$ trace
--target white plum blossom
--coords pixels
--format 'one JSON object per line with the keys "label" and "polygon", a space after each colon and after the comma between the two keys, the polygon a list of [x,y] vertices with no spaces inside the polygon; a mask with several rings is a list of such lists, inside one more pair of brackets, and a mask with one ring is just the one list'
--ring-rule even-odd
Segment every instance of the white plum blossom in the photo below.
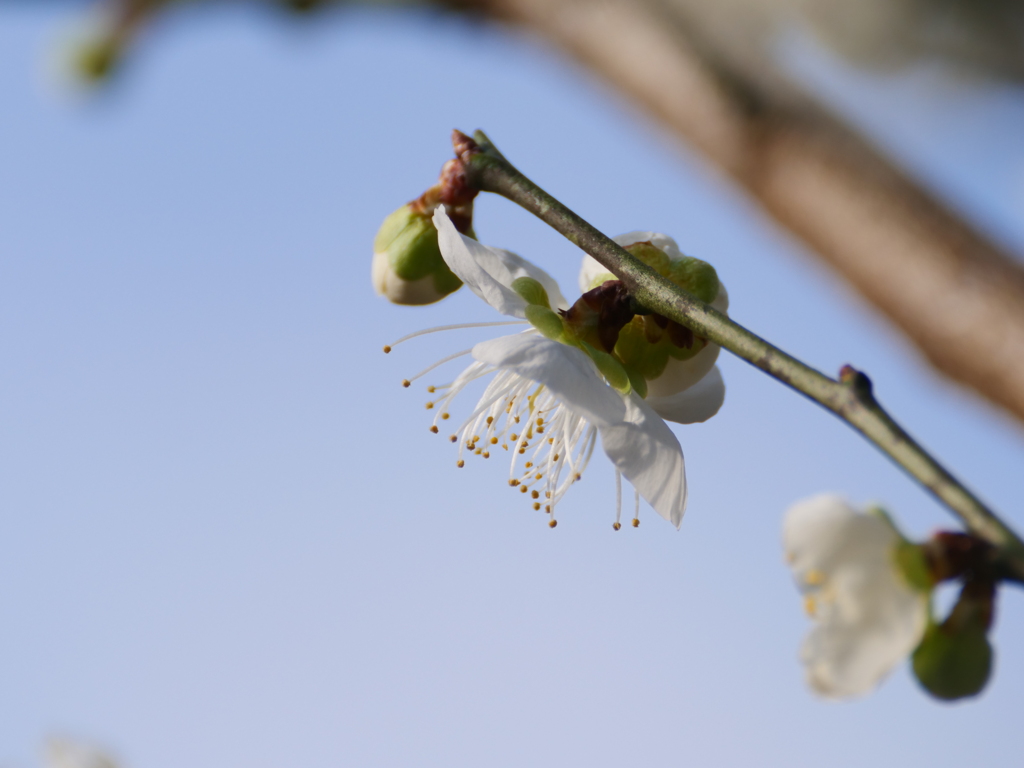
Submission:
{"label": "white plum blossom", "polygon": [[929,618],[928,594],[912,587],[897,562],[897,552],[904,540],[884,514],[860,513],[839,496],[824,494],[798,502],[786,512],[783,528],[784,553],[804,598],[805,611],[817,622],[803,643],[801,654],[809,685],[819,694],[832,698],[854,697],[869,692],[920,644]]}
{"label": "white plum blossom", "polygon": [[[500,313],[531,324],[525,331],[483,342],[432,365],[414,379],[459,356],[469,354],[475,360],[447,385],[427,387],[438,398],[427,404],[436,414],[430,430],[436,432],[451,416],[451,404],[470,383],[490,379],[473,412],[451,432],[450,440],[459,446],[458,466],[463,466],[465,455],[489,456],[506,451],[510,457],[509,485],[527,497],[534,509],[548,512],[553,527],[555,505],[585,471],[598,441],[615,468],[621,513],[621,476],[634,485],[637,506],[641,497],[659,514],[678,528],[686,508],[687,490],[683,455],[678,441],[659,413],[659,408],[627,384],[620,386],[599,363],[618,367],[612,356],[561,335],[564,312],[569,307],[554,280],[544,271],[511,252],[488,247],[458,232],[440,207],[434,216],[440,250],[448,267],[470,290]],[[716,369],[705,381],[694,380],[693,394],[686,398],[675,392],[665,406],[669,416],[686,423],[708,419],[720,406],[724,387]],[[399,341],[436,330],[506,324],[484,322],[418,332]]]}
{"label": "white plum blossom", "polygon": [[[663,374],[649,381],[646,402],[666,420],[687,424],[702,422],[716,414],[724,401],[725,386],[716,363],[720,350],[719,344],[707,343],[693,357],[683,360],[669,358]],[[612,238],[616,243],[628,249],[638,244],[650,244],[665,256],[668,265],[691,259],[683,254],[674,239],[665,234],[649,231],[633,231]],[[584,255],[579,276],[579,287],[584,293],[607,280],[615,279],[611,273],[591,256]],[[728,314],[729,300],[725,285],[718,280],[713,296],[705,297],[713,307],[724,314]]]}

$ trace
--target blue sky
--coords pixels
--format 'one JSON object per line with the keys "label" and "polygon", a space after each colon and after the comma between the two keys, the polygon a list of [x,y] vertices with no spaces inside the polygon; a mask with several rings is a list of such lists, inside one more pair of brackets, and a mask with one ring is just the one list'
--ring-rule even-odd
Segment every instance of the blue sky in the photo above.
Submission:
{"label": "blue sky", "polygon": [[[707,424],[676,428],[687,458],[691,501],[680,532],[644,509],[640,528],[612,532],[614,480],[602,456],[563,502],[555,531],[508,492],[503,467],[473,462],[457,471],[451,445],[427,431],[426,393],[398,383],[430,362],[488,336],[487,330],[429,336],[382,355],[381,346],[419,327],[496,318],[468,292],[428,308],[394,308],[373,295],[368,281],[372,238],[383,216],[430,185],[448,154],[450,128],[485,128],[518,166],[605,232],[660,229],[717,267],[730,292],[732,317],[823,371],[851,362],[872,375],[880,398],[912,433],[1020,528],[1022,429],[969,394],[939,380],[885,323],[710,169],[594,79],[536,42],[449,17],[393,12],[337,12],[308,25],[238,8],[174,13],[152,30],[124,76],[92,100],[69,98],[48,80],[46,58],[75,12],[67,6],[0,6],[0,361],[0,767],[29,768],[48,734],[69,734],[108,745],[130,768],[319,766],[930,765],[1001,762],[1024,747],[1017,716],[1024,704],[1024,599],[1007,591],[998,607],[996,676],[979,701],[950,706],[928,700],[903,668],[864,701],[827,705],[806,691],[796,655],[807,624],[780,553],[780,519],[790,502],[826,489],[886,504],[914,536],[951,524],[951,518],[852,431],[800,397],[723,353],[727,405]],[[852,74],[803,43],[792,47],[792,64],[940,191],[1009,243],[1023,244],[1024,141],[1011,139],[1022,103],[1009,89],[969,90],[925,71],[892,80]],[[475,226],[482,240],[540,262],[572,293],[580,252],[509,202],[482,199]]]}

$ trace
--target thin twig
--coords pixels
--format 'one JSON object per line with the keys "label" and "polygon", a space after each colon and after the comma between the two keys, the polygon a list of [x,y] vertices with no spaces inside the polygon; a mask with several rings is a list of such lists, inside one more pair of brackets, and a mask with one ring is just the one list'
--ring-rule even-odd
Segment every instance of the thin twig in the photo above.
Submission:
{"label": "thin twig", "polygon": [[726,349],[828,409],[859,432],[959,517],[969,530],[1002,549],[1002,570],[1006,578],[1024,583],[1024,542],[991,510],[972,494],[905,432],[876,401],[868,376],[846,365],[836,381],[795,359],[656,273],[526,177],[500,155],[482,131],[475,132],[473,140],[456,131],[453,137],[456,153],[466,165],[468,182],[478,189],[502,195],[540,218],[615,274],[623,282],[639,305],[692,329],[694,333]]}

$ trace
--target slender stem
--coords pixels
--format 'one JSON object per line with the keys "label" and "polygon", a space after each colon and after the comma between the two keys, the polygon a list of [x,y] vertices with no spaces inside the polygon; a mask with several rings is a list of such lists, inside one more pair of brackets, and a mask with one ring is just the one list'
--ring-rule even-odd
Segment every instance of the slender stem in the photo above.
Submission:
{"label": "slender stem", "polygon": [[1004,550],[1002,560],[1005,578],[1024,583],[1024,543],[998,516],[969,491],[920,446],[886,412],[874,398],[869,377],[845,365],[838,380],[831,379],[774,346],[656,273],[523,175],[501,156],[481,131],[474,133],[475,142],[456,132],[453,140],[457,153],[465,164],[468,183],[477,189],[502,195],[540,218],[615,274],[641,306],[692,329],[694,333],[719,345],[834,413],[863,435],[960,518],[970,531]]}

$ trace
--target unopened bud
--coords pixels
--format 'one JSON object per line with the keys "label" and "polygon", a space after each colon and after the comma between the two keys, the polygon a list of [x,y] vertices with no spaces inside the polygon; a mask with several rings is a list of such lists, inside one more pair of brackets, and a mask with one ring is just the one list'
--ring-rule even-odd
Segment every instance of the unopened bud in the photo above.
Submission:
{"label": "unopened bud", "polygon": [[372,269],[372,279],[376,292],[393,303],[405,305],[422,305],[437,302],[463,285],[445,264],[438,245],[437,233],[431,218],[433,212],[422,211],[416,203],[409,203],[394,212],[386,218],[375,239]]}
{"label": "unopened bud", "polygon": [[461,160],[450,160],[443,166],[439,181],[419,198],[403,206],[387,217],[381,226],[375,239],[372,269],[372,280],[376,291],[393,303],[405,305],[422,305],[436,302],[458,289],[463,283],[449,269],[442,256],[432,218],[437,205],[442,205],[458,231],[473,238],[472,223],[473,200],[478,191],[469,187]]}
{"label": "unopened bud", "polygon": [[933,624],[928,628],[922,641],[913,654],[913,669],[921,685],[935,697],[945,700],[953,700],[979,694],[986,684],[991,671],[993,651],[986,635],[991,622],[995,588],[993,583],[968,582],[964,587],[957,603],[943,624]]}

